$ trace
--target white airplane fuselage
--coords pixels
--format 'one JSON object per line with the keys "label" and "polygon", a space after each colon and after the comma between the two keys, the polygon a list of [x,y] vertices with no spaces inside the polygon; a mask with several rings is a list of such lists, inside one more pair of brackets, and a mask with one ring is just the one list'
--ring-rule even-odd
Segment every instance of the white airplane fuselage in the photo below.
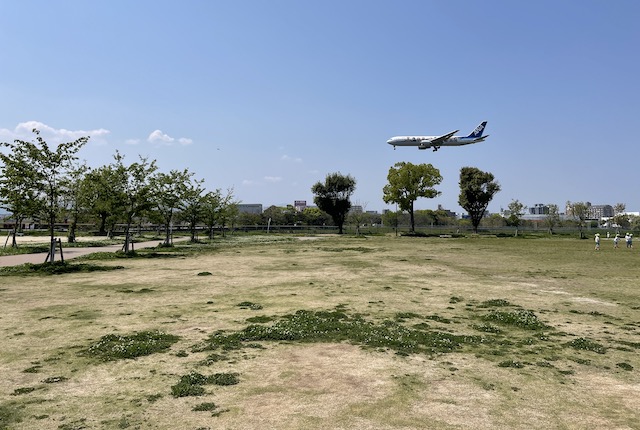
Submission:
{"label": "white airplane fuselage", "polygon": [[[419,149],[426,149],[432,147],[430,143],[436,136],[394,136],[386,142],[389,144],[394,146],[415,146]],[[471,144],[483,141],[486,137],[480,138],[452,137],[436,146],[459,146]]]}
{"label": "white airplane fuselage", "polygon": [[456,130],[439,136],[395,136],[386,141],[394,147],[399,146],[403,147],[408,146],[414,146],[421,150],[431,148],[435,151],[444,146],[460,146],[472,144],[484,141],[489,135],[483,135],[487,122],[483,121],[467,136],[454,136],[460,130]]}

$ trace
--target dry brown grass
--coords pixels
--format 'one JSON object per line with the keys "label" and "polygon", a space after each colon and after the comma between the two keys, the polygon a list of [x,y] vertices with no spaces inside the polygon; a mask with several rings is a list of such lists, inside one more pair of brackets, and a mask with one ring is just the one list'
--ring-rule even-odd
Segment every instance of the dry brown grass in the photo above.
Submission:
{"label": "dry brown grass", "polygon": [[[126,270],[47,277],[0,277],[0,331],[4,339],[0,356],[0,428],[25,429],[135,428],[142,429],[339,429],[451,429],[640,428],[640,362],[637,357],[640,345],[639,268],[637,251],[607,249],[595,254],[589,243],[571,239],[435,239],[330,237],[311,241],[295,240],[222,244],[216,252],[169,258],[119,260],[100,263],[126,266]],[[453,353],[397,355],[392,350],[368,349],[347,343],[260,342],[263,347],[222,352],[226,359],[205,366],[201,363],[209,353],[190,351],[216,330],[236,331],[248,326],[247,318],[262,315],[278,317],[300,310],[332,310],[336,307],[378,323],[394,319],[398,313],[413,313],[426,318],[406,320],[407,327],[425,321],[432,329],[460,334],[485,335],[472,327],[487,310],[481,303],[498,298],[532,311],[556,333],[550,341],[532,345],[516,343],[531,335],[515,328],[503,327],[508,344],[469,346]],[[182,337],[169,351],[129,360],[100,362],[78,354],[102,336],[113,333],[126,334],[145,330],[159,330]],[[206,386],[206,396],[173,398],[170,387],[191,370],[205,374],[237,372],[241,383],[231,386]],[[607,347],[605,355],[560,346],[581,336]],[[222,413],[191,411],[202,402],[214,402]],[[499,367],[505,359],[526,362],[523,368]],[[243,309],[237,305],[246,300],[264,307],[259,310]],[[68,379],[55,383],[41,382],[57,375]],[[36,388],[30,393],[12,395],[19,388]],[[632,371],[622,369],[617,363],[632,365]],[[448,318],[448,323],[428,317]]]}

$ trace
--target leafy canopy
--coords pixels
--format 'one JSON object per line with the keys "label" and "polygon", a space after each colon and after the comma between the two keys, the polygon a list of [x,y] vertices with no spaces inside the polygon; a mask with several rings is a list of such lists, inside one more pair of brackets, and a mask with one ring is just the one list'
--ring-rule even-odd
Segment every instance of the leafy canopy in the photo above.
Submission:
{"label": "leafy canopy", "polygon": [[318,181],[311,189],[315,196],[314,201],[318,208],[329,214],[332,218],[334,223],[339,229],[339,233],[342,234],[346,216],[351,206],[350,197],[355,190],[356,180],[349,175],[343,175],[338,172],[327,175],[324,183]]}
{"label": "leafy canopy", "polygon": [[494,175],[474,167],[462,167],[460,174],[460,179],[459,183],[460,189],[460,193],[458,202],[468,213],[471,219],[474,230],[477,233],[478,226],[484,214],[489,203],[495,194],[500,191],[500,185],[494,179]]}

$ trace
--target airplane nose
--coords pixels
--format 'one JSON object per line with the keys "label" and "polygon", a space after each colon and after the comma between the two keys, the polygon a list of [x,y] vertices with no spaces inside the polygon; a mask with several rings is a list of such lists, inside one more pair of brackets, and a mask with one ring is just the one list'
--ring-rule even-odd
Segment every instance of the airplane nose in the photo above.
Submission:
{"label": "airplane nose", "polygon": [[390,139],[386,141],[388,142],[386,143],[391,144],[393,140],[393,139]]}

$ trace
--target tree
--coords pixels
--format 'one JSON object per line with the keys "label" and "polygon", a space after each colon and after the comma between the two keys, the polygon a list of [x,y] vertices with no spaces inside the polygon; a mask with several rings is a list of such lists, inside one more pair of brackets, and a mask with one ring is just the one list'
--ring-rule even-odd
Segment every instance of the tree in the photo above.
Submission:
{"label": "tree", "polygon": [[622,203],[616,203],[613,208],[614,213],[613,222],[618,226],[624,228],[628,228],[630,225],[629,220],[629,216],[625,214],[626,208],[626,204]]}
{"label": "tree", "polygon": [[285,214],[285,208],[280,207],[273,205],[267,208],[263,211],[262,216],[266,225],[285,225],[286,221]]}
{"label": "tree", "polygon": [[[34,216],[38,213],[37,196],[37,192],[28,179],[33,176],[32,168],[31,164],[24,154],[14,153],[7,154],[0,152],[0,199],[0,207],[10,212],[14,221],[13,229],[11,233],[12,239],[11,247],[17,247],[16,236],[17,232],[21,231],[23,222],[25,218]],[[3,146],[8,146],[8,144],[3,144]]]}
{"label": "tree", "polygon": [[186,169],[181,171],[177,170],[171,170],[168,174],[160,173],[152,177],[151,182],[152,190],[152,198],[155,208],[160,216],[164,225],[165,231],[165,238],[164,245],[169,247],[172,243],[172,229],[175,213],[181,206],[186,196],[187,190],[187,186],[194,174]]}
{"label": "tree", "polygon": [[188,223],[190,234],[190,242],[196,242],[196,226],[203,218],[203,193],[205,190],[203,186],[204,180],[198,180],[192,179],[185,183],[184,195],[181,203],[179,207],[180,211],[180,218]]}
{"label": "tree", "polygon": [[239,202],[234,200],[233,188],[228,188],[226,196],[221,196],[220,201],[219,207],[217,215],[217,220],[220,225],[222,232],[223,237],[226,235],[225,230],[227,223],[233,224],[234,220],[236,219],[239,212],[238,206]]}
{"label": "tree", "polygon": [[[125,175],[119,174],[115,165],[111,164],[94,169],[89,170],[84,176],[81,183],[81,195],[90,214],[97,217],[98,225],[98,235],[103,236],[112,234],[113,227],[119,216],[124,214],[123,208],[125,204]],[[109,230],[107,233],[107,224],[109,224]],[[120,173],[125,172],[122,169]]]}
{"label": "tree", "polygon": [[411,232],[415,232],[414,203],[419,197],[433,198],[441,194],[433,187],[441,183],[442,179],[439,170],[430,164],[423,164],[415,165],[409,162],[399,162],[389,169],[387,178],[389,183],[383,187],[383,199],[385,203],[397,203],[401,210],[409,212],[410,218],[410,226]]}
{"label": "tree", "polygon": [[507,219],[508,224],[516,227],[516,231],[515,236],[518,236],[518,228],[520,225],[527,206],[523,204],[516,199],[511,201],[508,206],[509,216]]}
{"label": "tree", "polygon": [[366,208],[368,203],[364,203],[356,202],[356,207],[360,205],[360,208],[352,208],[348,213],[348,217],[350,222],[355,226],[356,230],[356,235],[359,236],[360,234],[360,227],[369,222],[370,215],[366,212]]}
{"label": "tree", "polygon": [[153,203],[151,199],[152,195],[151,179],[153,174],[157,169],[155,160],[149,162],[148,158],[140,157],[140,161],[131,164],[127,166],[124,163],[124,157],[116,151],[114,167],[115,173],[120,182],[119,183],[122,188],[121,194],[122,204],[121,208],[123,219],[126,225],[125,230],[125,242],[123,248],[123,252],[128,252],[131,244],[130,240],[130,230],[133,220],[147,210],[151,208]]}
{"label": "tree", "polygon": [[208,230],[208,235],[209,239],[213,239],[214,235],[214,229],[217,223],[219,213],[222,199],[220,188],[205,194],[202,200],[202,204],[203,220]]}
{"label": "tree", "polygon": [[88,142],[89,137],[81,137],[71,142],[59,143],[54,151],[41,136],[38,129],[31,130],[35,135],[35,143],[16,139],[13,143],[4,143],[3,146],[9,148],[12,156],[19,160],[24,170],[23,184],[34,192],[34,209],[38,209],[48,221],[50,238],[50,249],[48,258],[52,263],[55,258],[55,240],[54,236],[56,219],[62,207],[63,182],[73,167],[73,162],[77,160],[76,153]]}
{"label": "tree", "polygon": [[318,226],[322,226],[327,224],[330,220],[329,215],[325,212],[316,207],[306,207],[302,213],[302,217],[304,221],[307,225]]}
{"label": "tree", "polygon": [[460,182],[459,180],[460,192],[458,202],[468,213],[470,217],[474,232],[478,233],[478,226],[490,202],[495,194],[500,191],[500,184],[494,180],[494,175],[488,172],[484,172],[477,168],[473,167],[462,167],[460,174]]}
{"label": "tree", "polygon": [[549,234],[553,234],[553,228],[560,222],[559,209],[556,204],[548,204],[548,212],[545,218],[545,223],[548,229]]}
{"label": "tree", "polygon": [[315,196],[314,201],[318,208],[331,216],[332,220],[339,230],[339,234],[343,234],[343,227],[346,216],[351,206],[350,197],[355,190],[356,182],[354,178],[349,175],[344,176],[338,172],[327,175],[324,183],[318,182],[312,186],[311,190]]}
{"label": "tree", "polygon": [[585,220],[587,219],[589,207],[590,205],[586,203],[582,202],[573,202],[567,201],[566,206],[568,211],[567,215],[572,216],[576,220],[579,229],[580,239],[584,239],[585,237],[583,230],[585,226]]}
{"label": "tree", "polygon": [[80,217],[85,211],[85,200],[83,194],[83,179],[89,168],[83,163],[73,167],[70,171],[68,176],[63,182],[63,193],[64,207],[70,219],[68,235],[68,243],[75,243],[77,225]]}
{"label": "tree", "polygon": [[481,224],[481,225],[492,228],[498,228],[503,227],[506,225],[506,221],[504,217],[499,214],[495,213],[489,216],[482,219]]}

